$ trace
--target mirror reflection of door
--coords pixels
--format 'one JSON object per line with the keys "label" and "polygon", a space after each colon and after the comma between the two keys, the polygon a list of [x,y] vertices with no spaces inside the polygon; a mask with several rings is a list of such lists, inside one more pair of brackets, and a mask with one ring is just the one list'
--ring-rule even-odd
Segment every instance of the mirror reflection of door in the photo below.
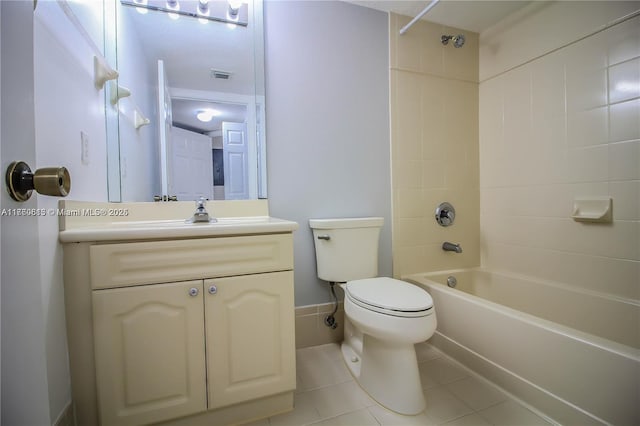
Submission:
{"label": "mirror reflection of door", "polygon": [[247,128],[246,123],[240,123],[222,122],[223,142],[223,147],[225,187],[225,199],[232,200],[245,199],[249,197],[248,168],[248,151]]}
{"label": "mirror reflection of door", "polygon": [[197,200],[201,197],[208,199],[214,199],[213,190],[213,164],[211,156],[211,138],[202,134],[182,129],[178,127],[173,127],[171,139],[171,158],[169,172],[173,186],[172,191],[179,201]]}
{"label": "mirror reflection of door", "polygon": [[[193,200],[202,196],[208,199],[222,200],[227,199],[247,199],[250,195],[250,184],[247,171],[250,159],[247,132],[247,105],[236,103],[174,97],[172,101],[172,127],[171,154],[169,159],[168,176],[173,185],[171,195],[176,195],[179,200]],[[222,151],[222,161],[213,156],[217,150]],[[216,172],[220,174],[216,184],[214,178]],[[227,126],[231,131],[225,132]]]}

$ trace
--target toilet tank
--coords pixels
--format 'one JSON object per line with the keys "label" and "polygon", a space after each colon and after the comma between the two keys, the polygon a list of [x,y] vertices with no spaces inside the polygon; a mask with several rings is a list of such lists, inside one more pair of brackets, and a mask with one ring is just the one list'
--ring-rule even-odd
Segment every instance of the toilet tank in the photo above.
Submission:
{"label": "toilet tank", "polygon": [[380,230],[385,220],[381,217],[367,217],[359,218],[310,219],[309,223],[313,233],[317,265],[317,274],[320,279],[333,282],[344,282],[352,280],[376,277],[378,273],[378,251]]}

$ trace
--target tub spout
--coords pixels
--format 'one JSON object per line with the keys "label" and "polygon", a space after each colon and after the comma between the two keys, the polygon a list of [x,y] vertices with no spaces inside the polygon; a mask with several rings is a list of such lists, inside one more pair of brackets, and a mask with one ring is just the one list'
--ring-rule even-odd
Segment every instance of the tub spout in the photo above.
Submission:
{"label": "tub spout", "polygon": [[460,245],[461,244],[456,244],[448,242],[444,242],[442,246],[442,249],[445,251],[452,251],[458,253],[462,253],[462,249]]}

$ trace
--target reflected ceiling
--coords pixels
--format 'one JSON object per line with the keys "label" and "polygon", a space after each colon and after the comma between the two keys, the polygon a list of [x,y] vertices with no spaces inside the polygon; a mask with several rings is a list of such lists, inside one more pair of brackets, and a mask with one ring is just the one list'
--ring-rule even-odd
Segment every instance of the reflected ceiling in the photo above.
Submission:
{"label": "reflected ceiling", "polygon": [[[421,19],[432,22],[480,33],[493,25],[508,15],[529,4],[532,1],[488,1],[478,0],[472,1],[442,0]],[[383,1],[371,0],[354,0],[348,2],[375,9],[413,17],[418,15],[431,1],[418,0],[414,1],[392,0]]]}

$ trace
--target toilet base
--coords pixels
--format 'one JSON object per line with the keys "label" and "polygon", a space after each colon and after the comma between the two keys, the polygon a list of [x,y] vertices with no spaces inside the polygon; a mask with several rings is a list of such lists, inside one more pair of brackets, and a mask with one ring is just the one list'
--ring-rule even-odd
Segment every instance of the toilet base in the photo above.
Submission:
{"label": "toilet base", "polygon": [[355,352],[358,348],[354,348],[349,344],[354,340],[348,338],[341,344],[341,349],[345,362],[358,383],[375,400],[386,408],[404,415],[417,415],[425,409],[425,401],[422,389],[414,345],[412,343],[400,344],[398,342],[388,343],[365,334],[362,337],[362,351]]}

